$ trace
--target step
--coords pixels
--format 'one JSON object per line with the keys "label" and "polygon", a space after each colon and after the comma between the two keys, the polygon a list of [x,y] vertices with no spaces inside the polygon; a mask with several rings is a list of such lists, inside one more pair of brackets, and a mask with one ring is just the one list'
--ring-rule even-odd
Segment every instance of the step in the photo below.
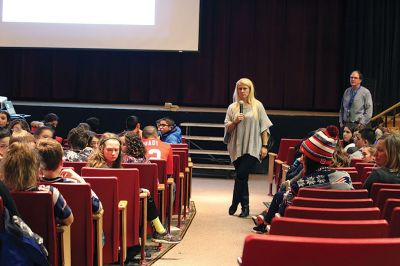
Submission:
{"label": "step", "polygon": [[193,168],[198,169],[205,169],[222,170],[234,170],[234,169],[233,165],[229,165],[213,164],[204,164],[194,163]]}
{"label": "step", "polygon": [[187,135],[183,136],[186,140],[192,140],[209,141],[221,141],[221,142],[223,141],[223,137],[206,136],[185,136]]}
{"label": "step", "polygon": [[180,127],[205,127],[220,128],[224,128],[225,126],[224,124],[208,123],[198,123],[182,122],[184,123],[180,123]]}
{"label": "step", "polygon": [[212,150],[196,149],[190,149],[189,152],[191,154],[203,154],[208,155],[206,154],[213,155],[229,155],[228,151],[218,150]]}

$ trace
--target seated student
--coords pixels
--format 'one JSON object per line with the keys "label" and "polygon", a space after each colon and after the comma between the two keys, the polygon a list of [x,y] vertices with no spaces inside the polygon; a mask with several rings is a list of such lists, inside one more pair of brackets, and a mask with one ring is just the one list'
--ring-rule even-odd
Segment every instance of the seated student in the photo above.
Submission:
{"label": "seated student", "polygon": [[14,119],[9,123],[9,127],[12,132],[21,132],[19,131],[24,130],[28,132],[31,132],[31,130],[28,123],[23,119]]}
{"label": "seated student", "polygon": [[85,121],[90,127],[90,129],[89,130],[93,132],[98,133],[100,132],[100,119],[96,117],[90,117],[85,120]]}
{"label": "seated student", "polygon": [[0,161],[1,161],[5,154],[9,145],[11,135],[10,131],[6,128],[2,128],[4,129],[0,129]]}
{"label": "seated student", "polygon": [[266,224],[270,224],[276,213],[283,215],[286,206],[291,205],[294,197],[296,196],[300,188],[305,187],[328,187],[332,189],[340,189],[347,190],[354,189],[352,185],[351,178],[347,172],[336,171],[330,168],[333,161],[333,156],[337,142],[339,130],[334,126],[329,126],[325,129],[317,132],[312,136],[302,142],[300,150],[303,154],[301,158],[304,168],[303,175],[299,175],[298,177],[286,182],[288,190],[287,192],[278,191],[274,196],[268,211],[262,219],[255,219],[254,222],[258,225],[253,228],[253,232],[260,233],[267,233]]}
{"label": "seated student", "polygon": [[0,129],[4,128],[8,128],[9,123],[11,119],[11,118],[8,112],[4,110],[0,110]]}
{"label": "seated student", "polygon": [[173,144],[182,143],[181,134],[181,130],[177,125],[176,127],[174,120],[170,119],[172,118],[165,117],[158,120],[157,121],[157,126],[159,133],[158,131],[161,140],[165,142]]}
{"label": "seated student", "polygon": [[54,132],[57,127],[59,123],[59,117],[54,113],[49,113],[44,116],[43,122],[45,125],[46,126],[53,128]]}
{"label": "seated student", "polygon": [[143,130],[143,137],[142,141],[147,151],[146,155],[147,159],[162,159],[166,161],[166,172],[168,176],[173,176],[173,153],[171,145],[160,140],[158,136],[157,128],[153,126],[146,126]]}
{"label": "seated student", "polygon": [[400,183],[400,133],[388,134],[387,132],[384,136],[379,139],[376,146],[375,159],[376,164],[381,167],[372,171],[372,172],[363,185],[363,188],[367,189],[370,193],[373,182],[374,183]]}
{"label": "seated student", "polygon": [[[121,144],[120,140],[116,134],[110,133],[104,133],[100,141],[98,149],[93,153],[89,159],[88,166],[98,168],[121,168],[122,155],[121,150]],[[150,192],[148,190],[141,188],[142,192],[146,192],[148,195],[147,201],[148,207],[147,220],[151,222],[155,230],[152,237],[152,241],[160,243],[178,243],[180,239],[167,233],[166,229],[164,227],[159,219],[158,211],[155,204],[153,200],[150,196]]]}
{"label": "seated student", "polygon": [[94,148],[88,147],[90,136],[88,131],[81,127],[77,127],[70,130],[67,137],[70,149],[65,151],[64,158],[63,156],[64,161],[79,162],[86,162],[93,151]]}
{"label": "seated student", "polygon": [[139,118],[136,116],[132,116],[134,115],[130,116],[126,119],[126,131],[123,133],[126,133],[130,131],[132,131],[137,134],[141,139],[142,137],[142,130],[139,128],[141,127]]}
{"label": "seated student", "polygon": [[72,212],[66,201],[58,190],[52,186],[38,185],[38,177],[40,162],[36,151],[26,143],[15,142],[11,144],[2,162],[0,173],[7,187],[12,191],[47,191],[53,193],[53,202],[55,217],[58,223],[66,225],[70,225],[74,220]]}
{"label": "seated student", "polygon": [[362,155],[362,162],[370,163],[374,163],[375,161],[375,157],[374,155],[376,151],[376,147],[372,146],[366,146],[368,147],[364,147],[361,149]]}
{"label": "seated student", "polygon": [[350,159],[362,159],[362,153],[361,148],[363,147],[370,146],[374,145],[375,141],[375,135],[374,131],[370,128],[364,128],[354,133],[354,140],[357,150],[350,155]]}
{"label": "seated student", "polygon": [[343,136],[342,134],[343,140],[342,145],[343,149],[347,154],[351,154],[352,153],[356,150],[355,146],[354,139],[353,135],[357,127],[357,124],[353,123],[346,123],[343,128]]}
{"label": "seated student", "polygon": [[44,126],[36,129],[34,135],[35,139],[37,140],[45,138],[53,138],[54,134],[54,130],[50,127],[48,126]]}
{"label": "seated student", "polygon": [[92,131],[88,131],[89,137],[88,144],[89,142],[88,146],[92,148],[94,150],[96,150],[98,148],[99,138],[98,138],[96,133]]}
{"label": "seated student", "polygon": [[[36,146],[41,160],[41,164],[40,171],[41,172],[40,179],[45,182],[52,183],[58,182],[59,183],[86,183],[84,179],[71,169],[63,169],[63,150],[61,144],[56,141],[52,139],[42,139],[37,142]],[[92,201],[92,209],[93,213],[96,213],[102,209],[101,203],[98,197],[92,189],[91,193]]]}
{"label": "seated student", "polygon": [[135,132],[131,131],[130,131],[125,134],[125,141],[126,149],[125,154],[123,157],[123,163],[148,163],[149,161],[146,157],[146,149],[141,139]]}
{"label": "seated student", "polygon": [[30,123],[31,127],[31,133],[34,134],[34,132],[35,132],[37,128],[45,126],[44,125],[44,123],[40,121],[33,121]]}

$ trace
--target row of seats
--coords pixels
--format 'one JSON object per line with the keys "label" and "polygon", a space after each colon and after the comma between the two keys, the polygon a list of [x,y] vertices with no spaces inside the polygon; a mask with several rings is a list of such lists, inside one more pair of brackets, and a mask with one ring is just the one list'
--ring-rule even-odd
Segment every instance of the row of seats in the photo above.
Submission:
{"label": "row of seats", "polygon": [[[119,260],[121,265],[125,259],[127,247],[141,245],[141,257],[143,262],[145,258],[144,248],[148,230],[146,221],[147,211],[146,201],[147,193],[138,193],[141,187],[149,190],[160,212],[161,221],[168,224],[167,229],[169,230],[173,213],[178,215],[178,228],[185,219],[190,206],[191,166],[186,143],[173,147],[174,167],[174,176],[168,180],[166,172],[166,162],[162,160],[151,160],[151,164],[124,164],[122,169],[102,169],[85,167],[86,163],[79,163],[65,162],[63,167],[73,167],[75,171],[83,176],[87,184],[63,184],[51,183],[61,191],[73,211],[74,217],[74,223],[70,226],[56,226],[52,204],[51,194],[44,192],[13,192],[12,195],[23,218],[32,229],[44,238],[44,243],[49,252],[49,260],[52,265],[81,265],[100,265],[114,263]],[[98,195],[103,205],[104,213],[92,215],[90,188]],[[176,182],[176,195],[174,207],[172,205],[173,191],[171,185]],[[169,218],[165,217],[168,212]],[[143,231],[139,230],[142,225]]]}
{"label": "row of seats", "polygon": [[368,190],[338,190],[307,188],[302,188],[290,207],[286,209],[284,217],[275,217],[272,221],[268,235],[251,235],[246,237],[242,257],[238,259],[240,265],[266,265],[276,263],[287,265],[293,264],[302,265],[398,265],[400,258],[399,250],[400,246],[400,188],[391,184],[375,183],[373,188],[377,195],[376,199],[368,198]]}

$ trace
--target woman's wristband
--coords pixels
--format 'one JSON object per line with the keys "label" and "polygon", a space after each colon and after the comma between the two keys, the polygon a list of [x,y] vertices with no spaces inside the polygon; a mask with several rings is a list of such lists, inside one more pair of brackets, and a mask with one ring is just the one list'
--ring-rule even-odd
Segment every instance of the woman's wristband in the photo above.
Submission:
{"label": "woman's wristband", "polygon": [[268,145],[262,145],[263,148],[268,148]]}

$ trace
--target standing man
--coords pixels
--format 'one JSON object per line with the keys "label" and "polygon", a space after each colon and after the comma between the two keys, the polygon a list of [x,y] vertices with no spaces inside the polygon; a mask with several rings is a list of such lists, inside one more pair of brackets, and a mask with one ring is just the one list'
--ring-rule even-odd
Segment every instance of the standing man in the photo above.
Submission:
{"label": "standing man", "polygon": [[363,77],[362,73],[358,70],[354,70],[350,76],[350,83],[351,87],[347,88],[344,93],[341,104],[339,118],[340,127],[343,128],[344,124],[349,123],[354,123],[359,125],[364,126],[369,122],[372,116],[373,110],[373,106],[371,94],[369,90],[361,85]]}

